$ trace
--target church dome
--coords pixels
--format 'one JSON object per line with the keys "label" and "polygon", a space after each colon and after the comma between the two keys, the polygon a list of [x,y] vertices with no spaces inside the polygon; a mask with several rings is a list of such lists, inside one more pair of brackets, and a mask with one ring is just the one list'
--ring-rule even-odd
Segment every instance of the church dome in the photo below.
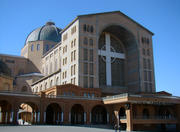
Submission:
{"label": "church dome", "polygon": [[32,31],[28,36],[25,43],[27,43],[33,41],[43,40],[47,40],[55,42],[60,42],[61,40],[61,36],[60,31],[62,30],[56,27],[54,22],[48,22],[43,26],[38,28]]}

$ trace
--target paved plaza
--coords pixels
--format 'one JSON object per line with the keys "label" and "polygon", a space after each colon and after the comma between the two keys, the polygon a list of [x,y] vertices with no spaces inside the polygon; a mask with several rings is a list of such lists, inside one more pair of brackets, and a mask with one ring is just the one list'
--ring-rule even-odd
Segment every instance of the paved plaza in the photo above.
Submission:
{"label": "paved plaza", "polygon": [[0,132],[114,132],[116,131],[111,129],[97,128],[89,127],[73,126],[0,126]]}

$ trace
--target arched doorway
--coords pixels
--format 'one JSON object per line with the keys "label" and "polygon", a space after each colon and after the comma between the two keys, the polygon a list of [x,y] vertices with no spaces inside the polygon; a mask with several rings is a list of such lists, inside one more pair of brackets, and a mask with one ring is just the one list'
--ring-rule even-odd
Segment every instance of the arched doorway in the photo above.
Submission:
{"label": "arched doorway", "polygon": [[126,112],[124,107],[121,107],[119,111],[119,119],[126,119]]}
{"label": "arched doorway", "polygon": [[92,114],[91,118],[92,120],[92,124],[107,124],[107,112],[105,107],[101,105],[98,105],[94,107],[91,112]]}
{"label": "arched doorway", "polygon": [[3,100],[1,101],[0,102],[0,123],[5,124],[11,123],[13,121],[13,117],[12,106],[8,101]]}
{"label": "arched doorway", "polygon": [[49,124],[58,124],[60,121],[61,117],[61,113],[62,111],[60,106],[56,103],[51,103],[53,104],[49,104],[46,109],[46,123]]}
{"label": "arched doorway", "polygon": [[[139,67],[133,67],[134,63],[132,63],[132,60],[138,64],[139,56],[137,42],[135,36],[128,30],[126,28],[119,25],[109,25],[103,29],[102,30],[99,36],[98,43],[98,52],[99,58],[98,56],[99,66],[99,86],[103,89],[110,86],[113,87],[122,87],[124,88],[128,82],[132,82],[132,75],[132,74],[136,76],[136,80],[133,80],[137,82],[133,87],[139,87]],[[117,90],[111,91],[114,89],[106,89],[106,92],[116,92],[117,94]],[[123,92],[126,90],[124,89],[119,89],[119,92]],[[128,86],[129,90],[130,92],[131,90],[131,86]],[[130,73],[127,74],[128,71],[135,71]],[[136,90],[139,91],[139,89]]]}
{"label": "arched doorway", "polygon": [[38,124],[40,121],[40,113],[38,109],[37,105],[31,102],[25,102],[21,103],[18,107],[17,120],[19,125],[27,125]]}
{"label": "arched doorway", "polygon": [[148,119],[149,117],[149,110],[145,108],[144,110],[143,108],[143,119]]}
{"label": "arched doorway", "polygon": [[76,104],[72,106],[71,111],[71,124],[84,124],[84,111],[83,106],[79,104]]}

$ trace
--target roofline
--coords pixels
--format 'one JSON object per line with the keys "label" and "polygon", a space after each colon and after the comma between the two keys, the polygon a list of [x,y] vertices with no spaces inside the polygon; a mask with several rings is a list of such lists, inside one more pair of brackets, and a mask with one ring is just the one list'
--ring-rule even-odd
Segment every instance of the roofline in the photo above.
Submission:
{"label": "roofline", "polygon": [[123,13],[119,11],[112,11],[110,12],[106,12],[98,13],[90,14],[80,15],[79,14],[77,18],[89,16],[98,15],[106,14],[115,13],[119,13],[129,19],[136,24],[147,31],[151,34],[154,35],[154,33],[149,30],[134,20],[128,16]]}
{"label": "roofline", "polygon": [[42,58],[43,58],[56,48],[60,45],[61,45],[61,41],[59,42],[49,50],[44,54],[43,54]]}
{"label": "roofline", "polygon": [[76,19],[77,21],[79,17],[78,16],[74,19],[73,20],[73,21],[68,24],[65,28],[60,31],[61,36],[64,31],[65,33],[65,30],[69,28],[74,22],[75,24]]}
{"label": "roofline", "polygon": [[17,58],[22,59],[28,59],[22,56],[13,55],[5,54],[1,54],[0,52],[0,56],[4,56]]}
{"label": "roofline", "polygon": [[58,74],[56,73],[61,72],[61,69],[60,69],[55,72],[46,76],[42,78],[41,78],[30,85],[33,86],[42,81],[54,75],[54,74]]}

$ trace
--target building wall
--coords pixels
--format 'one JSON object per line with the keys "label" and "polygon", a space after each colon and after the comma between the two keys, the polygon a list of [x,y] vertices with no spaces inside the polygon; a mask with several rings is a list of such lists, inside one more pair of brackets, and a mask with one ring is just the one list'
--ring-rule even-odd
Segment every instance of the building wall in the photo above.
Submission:
{"label": "building wall", "polygon": [[[123,15],[119,13],[116,13],[112,14],[111,13],[107,14],[95,15],[80,17],[80,47],[81,45],[80,52],[80,53],[82,57],[84,45],[83,46],[83,41],[84,37],[91,38],[93,38],[94,42],[94,46],[93,48],[95,49],[94,56],[94,62],[96,66],[94,66],[94,74],[95,72],[94,79],[95,77],[94,85],[95,87],[99,87],[98,83],[99,83],[98,77],[99,79],[98,62],[98,40],[100,35],[105,28],[112,25],[118,25],[126,29],[129,33],[133,34],[137,47],[137,55],[133,56],[137,58],[133,58],[132,54],[131,57],[132,61],[133,59],[135,60],[134,64],[131,65],[131,67],[138,67],[138,70],[133,73],[130,77],[131,82],[127,82],[128,91],[131,92],[155,92],[154,75],[153,57],[152,46],[152,33],[149,32],[134,22]],[[91,26],[93,26],[94,30],[94,32],[92,33],[83,31],[83,25],[85,24]],[[151,64],[151,68],[145,69],[143,67],[143,58],[149,59]],[[83,62],[80,62],[80,69],[82,69],[80,72],[81,72],[80,77],[80,86],[83,86],[83,66]],[[149,71],[147,72],[151,74],[151,76],[152,77],[148,78],[150,75],[146,75],[147,77],[146,81],[145,82],[144,71]],[[148,44],[144,41],[143,45],[141,41],[143,37],[147,40],[148,38]],[[146,51],[145,55],[142,55],[142,51],[143,47]],[[144,84],[147,83],[148,86],[145,88]],[[149,55],[147,55],[147,50],[149,50]],[[90,49],[90,47],[87,48]]]}
{"label": "building wall", "polygon": [[0,91],[13,91],[14,90],[13,87],[13,78],[10,77],[5,75],[0,74]]}

